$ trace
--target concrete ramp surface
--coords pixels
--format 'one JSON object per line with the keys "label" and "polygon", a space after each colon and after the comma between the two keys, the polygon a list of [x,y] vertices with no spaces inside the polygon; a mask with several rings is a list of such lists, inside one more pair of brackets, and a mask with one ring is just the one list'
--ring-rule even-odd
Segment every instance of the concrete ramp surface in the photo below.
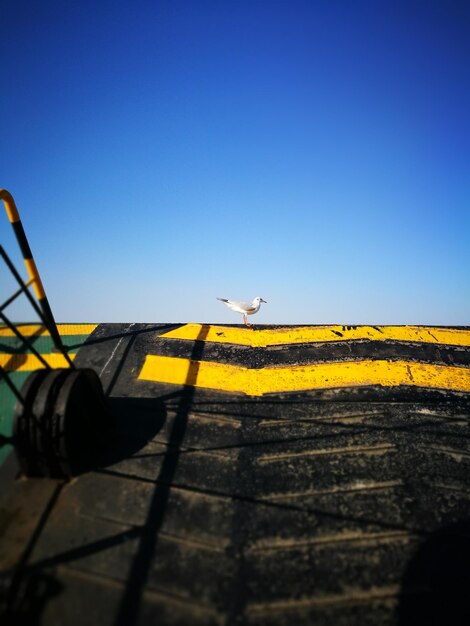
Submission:
{"label": "concrete ramp surface", "polygon": [[[470,624],[470,550],[470,332],[468,328],[389,326],[307,326],[246,328],[195,324],[103,324],[58,326],[76,366],[94,369],[100,376],[116,426],[98,461],[70,481],[16,476],[13,453],[8,455],[1,468],[4,488],[0,497],[0,591],[3,623],[123,626],[128,624],[285,626],[295,624],[349,626],[423,624]],[[0,364],[19,380],[39,366],[32,357],[17,353],[7,329],[0,329]],[[29,336],[54,367],[63,367],[43,328],[31,326]],[[2,386],[3,434],[11,429],[12,402]]]}

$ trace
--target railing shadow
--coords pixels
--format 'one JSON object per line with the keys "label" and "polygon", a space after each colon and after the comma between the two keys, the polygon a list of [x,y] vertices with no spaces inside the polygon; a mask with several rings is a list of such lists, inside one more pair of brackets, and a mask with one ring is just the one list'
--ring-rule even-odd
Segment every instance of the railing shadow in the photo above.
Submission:
{"label": "railing shadow", "polygon": [[143,594],[158,541],[159,532],[165,517],[171,486],[175,475],[180,455],[180,447],[184,439],[190,410],[192,405],[195,392],[194,385],[197,379],[199,368],[199,361],[203,358],[204,344],[209,329],[209,325],[203,325],[194,344],[191,356],[191,362],[183,389],[179,398],[176,413],[168,439],[168,448],[163,460],[150,502],[147,517],[141,532],[138,547],[128,577],[126,586],[116,620],[116,626],[127,626],[134,623],[139,614]]}
{"label": "railing shadow", "polygon": [[2,593],[0,588],[0,621],[3,626],[40,626],[42,623],[42,618],[43,612],[48,602],[58,595],[63,592],[63,584],[57,579],[55,575],[38,570],[35,570],[22,575],[19,586],[16,590],[15,599],[15,603],[10,605],[7,611],[3,612],[1,608],[2,601],[1,597]]}
{"label": "railing shadow", "polygon": [[[180,393],[171,394],[172,401],[178,401],[178,407],[169,437],[168,446],[153,492],[147,517],[143,525],[125,533],[125,540],[135,537],[138,541],[138,546],[125,587],[116,624],[132,624],[138,615],[143,593],[158,539],[158,534],[164,519],[171,486],[179,458],[179,449],[184,439],[189,412],[192,405],[199,366],[198,362],[202,357],[208,326],[204,326],[194,344],[191,363],[185,385]],[[3,625],[28,625],[40,624],[44,608],[49,601],[63,591],[61,583],[56,579],[48,568],[73,561],[117,545],[123,541],[122,533],[65,552],[29,565],[28,561],[49,518],[64,483],[60,483],[57,488],[13,571],[3,572],[0,576],[0,620]],[[114,420],[114,431],[97,459],[92,454],[83,465],[81,472],[99,470],[132,456],[154,438],[166,421],[165,398],[109,397],[122,369],[122,364],[114,373],[107,390],[109,408]],[[122,357],[123,363],[126,359],[139,332],[132,332],[130,341]]]}
{"label": "railing shadow", "polygon": [[32,553],[63,488],[64,483],[58,483],[54,490],[45,509],[39,519],[34,530],[13,571],[6,571],[0,572],[0,625],[5,626],[33,626],[41,624],[41,617],[45,606],[51,598],[61,593],[63,586],[50,572],[44,571],[43,567],[28,568],[27,563]]}
{"label": "railing shadow", "polygon": [[[12,372],[21,368],[21,366],[25,364],[27,360],[28,353],[30,353],[30,347],[28,344],[22,343],[19,339],[15,337],[15,343],[19,344],[13,346],[5,341],[5,343],[0,342],[0,352],[9,355],[8,361],[5,363],[4,368],[7,372]],[[31,336],[28,337],[29,344],[34,347],[36,340],[41,338],[46,330],[45,325],[40,325]]]}

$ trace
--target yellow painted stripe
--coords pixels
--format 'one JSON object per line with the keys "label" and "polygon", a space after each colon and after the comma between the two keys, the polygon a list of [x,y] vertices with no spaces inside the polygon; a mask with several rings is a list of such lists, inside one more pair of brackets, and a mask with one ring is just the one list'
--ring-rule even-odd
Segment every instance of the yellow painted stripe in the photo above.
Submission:
{"label": "yellow painted stripe", "polygon": [[357,340],[418,342],[462,346],[470,346],[470,330],[464,330],[440,328],[433,328],[421,326],[361,326],[343,330],[343,326],[315,326],[289,327],[276,329],[254,330],[213,325],[187,324],[176,329],[163,334],[159,337],[167,339],[197,340],[199,336],[204,336],[204,341],[219,343],[225,343],[243,345],[254,347],[264,347],[278,345],[323,342],[352,341]]}
{"label": "yellow painted stripe", "polygon": [[[16,354],[12,355],[4,354],[0,354],[0,364],[6,371],[13,372],[11,371],[20,372],[33,371],[44,368],[44,366],[34,354]],[[68,368],[69,364],[63,355],[59,353],[52,353],[41,355],[52,368]],[[76,355],[72,353],[68,355],[73,360]]]}
{"label": "yellow painted stripe", "polygon": [[184,384],[204,388],[258,396],[268,393],[288,392],[315,389],[377,385],[388,387],[402,385],[420,387],[427,387],[458,391],[470,392],[470,370],[466,368],[402,361],[368,360],[352,362],[340,362],[310,365],[301,365],[250,369],[238,366],[204,361],[199,362],[180,358],[147,355],[138,379],[180,385]]}
{"label": "yellow painted stripe", "polygon": [[10,193],[5,189],[0,189],[0,199],[3,200],[9,221],[12,223],[20,221],[19,214],[14,200]]}
{"label": "yellow painted stripe", "polygon": [[35,262],[33,258],[23,259],[28,273],[29,278],[33,281],[33,286],[37,299],[40,300],[44,299],[46,296]]}
{"label": "yellow painted stripe", "polygon": [[[95,324],[57,324],[60,336],[75,335],[73,336],[91,334],[96,329],[97,325]],[[20,324],[16,326],[23,336],[31,336],[40,334],[40,336],[50,336],[50,334],[43,325],[27,324]],[[4,327],[0,327],[0,337],[5,336],[16,336],[8,327],[2,326]]]}

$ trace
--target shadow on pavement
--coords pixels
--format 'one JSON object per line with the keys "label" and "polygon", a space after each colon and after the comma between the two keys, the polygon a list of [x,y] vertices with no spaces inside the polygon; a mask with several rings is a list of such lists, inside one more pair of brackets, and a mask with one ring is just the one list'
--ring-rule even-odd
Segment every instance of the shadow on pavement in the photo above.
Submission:
{"label": "shadow on pavement", "polygon": [[464,520],[450,525],[437,531],[424,541],[410,561],[403,578],[400,603],[398,612],[399,616],[398,622],[399,626],[414,626],[418,624],[425,624],[429,626],[467,626],[470,622],[470,520]]}
{"label": "shadow on pavement", "polygon": [[116,626],[124,626],[134,623],[138,617],[144,590],[157,544],[159,531],[165,516],[170,491],[180,455],[180,447],[184,439],[189,415],[193,401],[195,390],[194,384],[197,378],[199,366],[198,361],[202,359],[205,339],[210,326],[202,326],[193,348],[191,357],[192,361],[187,374],[186,383],[179,397],[176,414],[169,437],[168,446],[154,490],[150,503],[146,521],[142,529],[138,547],[132,564],[116,621]]}

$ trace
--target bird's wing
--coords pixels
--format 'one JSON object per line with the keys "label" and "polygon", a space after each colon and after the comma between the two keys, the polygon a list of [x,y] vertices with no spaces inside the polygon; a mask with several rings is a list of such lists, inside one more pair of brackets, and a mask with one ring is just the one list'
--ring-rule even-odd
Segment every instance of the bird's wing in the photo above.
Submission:
{"label": "bird's wing", "polygon": [[233,304],[242,309],[247,311],[253,309],[253,305],[252,302],[238,301],[231,301],[232,303]]}
{"label": "bird's wing", "polygon": [[248,314],[256,312],[257,308],[253,306],[253,302],[239,301],[235,301],[222,298],[216,298],[221,301],[225,304],[231,309],[237,312],[244,314]]}
{"label": "bird's wing", "polygon": [[241,313],[248,313],[255,312],[257,308],[253,307],[253,302],[239,301],[228,301],[228,306],[232,307],[233,309],[238,311]]}

